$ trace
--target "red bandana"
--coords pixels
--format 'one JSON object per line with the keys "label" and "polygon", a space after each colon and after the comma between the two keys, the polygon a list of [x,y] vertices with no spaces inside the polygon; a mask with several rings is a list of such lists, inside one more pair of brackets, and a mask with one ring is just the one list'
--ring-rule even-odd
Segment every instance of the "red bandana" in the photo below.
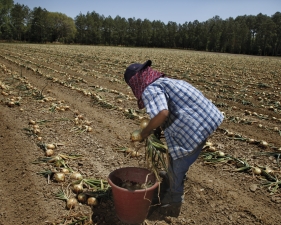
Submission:
{"label": "red bandana", "polygon": [[152,83],[159,78],[164,76],[164,74],[156,70],[154,70],[150,67],[149,66],[145,68],[145,69],[138,72],[129,80],[129,85],[131,88],[136,98],[137,98],[139,110],[144,108],[144,104],[141,97],[143,92],[148,85]]}

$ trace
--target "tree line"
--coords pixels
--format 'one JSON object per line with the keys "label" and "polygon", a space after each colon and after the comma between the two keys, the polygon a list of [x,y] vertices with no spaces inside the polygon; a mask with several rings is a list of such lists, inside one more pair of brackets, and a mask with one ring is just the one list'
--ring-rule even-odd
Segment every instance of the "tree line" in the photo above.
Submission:
{"label": "tree line", "polygon": [[152,47],[171,48],[190,49],[202,51],[257,55],[269,55],[274,56],[281,55],[281,12],[276,12],[273,16],[268,16],[261,13],[257,15],[249,15],[239,16],[235,18],[230,17],[224,20],[217,16],[203,22],[197,20],[180,24],[170,21],[166,24],[159,20],[155,20],[151,21],[147,19],[126,18],[118,16],[112,18],[111,16],[105,17],[93,11],[86,14],[81,13],[73,19],[62,13],[54,12],[50,12],[40,7],[36,7],[31,10],[27,5],[15,4],[13,0],[0,0],[0,39],[8,41],[17,41],[35,43],[57,42],[70,44],[71,43],[93,45],[124,46],[137,47]]}

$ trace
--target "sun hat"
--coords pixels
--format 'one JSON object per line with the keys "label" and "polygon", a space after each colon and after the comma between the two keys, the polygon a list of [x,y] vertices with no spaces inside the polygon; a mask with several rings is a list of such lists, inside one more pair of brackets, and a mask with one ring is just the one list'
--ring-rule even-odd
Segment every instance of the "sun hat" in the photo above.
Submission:
{"label": "sun hat", "polygon": [[146,62],[142,64],[138,63],[130,64],[132,65],[128,66],[124,74],[124,78],[127,84],[129,84],[129,80],[138,72],[143,69],[144,69],[148,66],[151,66],[152,62],[153,61],[150,60],[146,61]]}

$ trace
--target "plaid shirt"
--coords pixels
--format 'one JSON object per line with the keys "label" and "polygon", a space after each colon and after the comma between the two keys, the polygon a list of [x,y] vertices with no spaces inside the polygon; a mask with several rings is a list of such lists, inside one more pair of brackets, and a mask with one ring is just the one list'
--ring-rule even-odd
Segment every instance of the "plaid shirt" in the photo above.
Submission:
{"label": "plaid shirt", "polygon": [[163,125],[164,133],[170,155],[174,160],[190,154],[198,145],[209,137],[223,121],[223,115],[211,101],[210,101],[197,89],[190,84],[182,80],[178,80],[169,78],[159,78],[148,86],[147,86],[142,95],[142,98],[147,112],[152,119],[155,116],[161,111],[165,109],[169,110],[169,117]]}

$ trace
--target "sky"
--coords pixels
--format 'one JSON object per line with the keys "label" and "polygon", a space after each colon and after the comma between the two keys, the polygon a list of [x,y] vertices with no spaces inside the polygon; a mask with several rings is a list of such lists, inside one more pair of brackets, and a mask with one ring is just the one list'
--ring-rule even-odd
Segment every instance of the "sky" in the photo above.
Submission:
{"label": "sky", "polygon": [[88,12],[95,12],[102,16],[106,17],[111,16],[113,19],[117,16],[124,17],[125,19],[132,18],[144,20],[147,19],[151,21],[156,20],[160,20],[166,24],[171,21],[180,24],[187,22],[193,22],[196,20],[203,22],[216,16],[218,16],[224,20],[230,17],[236,18],[238,16],[249,15],[253,15],[255,16],[261,13],[268,16],[271,16],[277,12],[281,12],[281,0],[143,0],[139,1],[133,0],[14,0],[14,4],[19,3],[19,4],[28,6],[32,11],[34,7],[40,7],[50,12],[59,12],[65,14],[69,17],[74,18],[81,13],[85,15]]}

